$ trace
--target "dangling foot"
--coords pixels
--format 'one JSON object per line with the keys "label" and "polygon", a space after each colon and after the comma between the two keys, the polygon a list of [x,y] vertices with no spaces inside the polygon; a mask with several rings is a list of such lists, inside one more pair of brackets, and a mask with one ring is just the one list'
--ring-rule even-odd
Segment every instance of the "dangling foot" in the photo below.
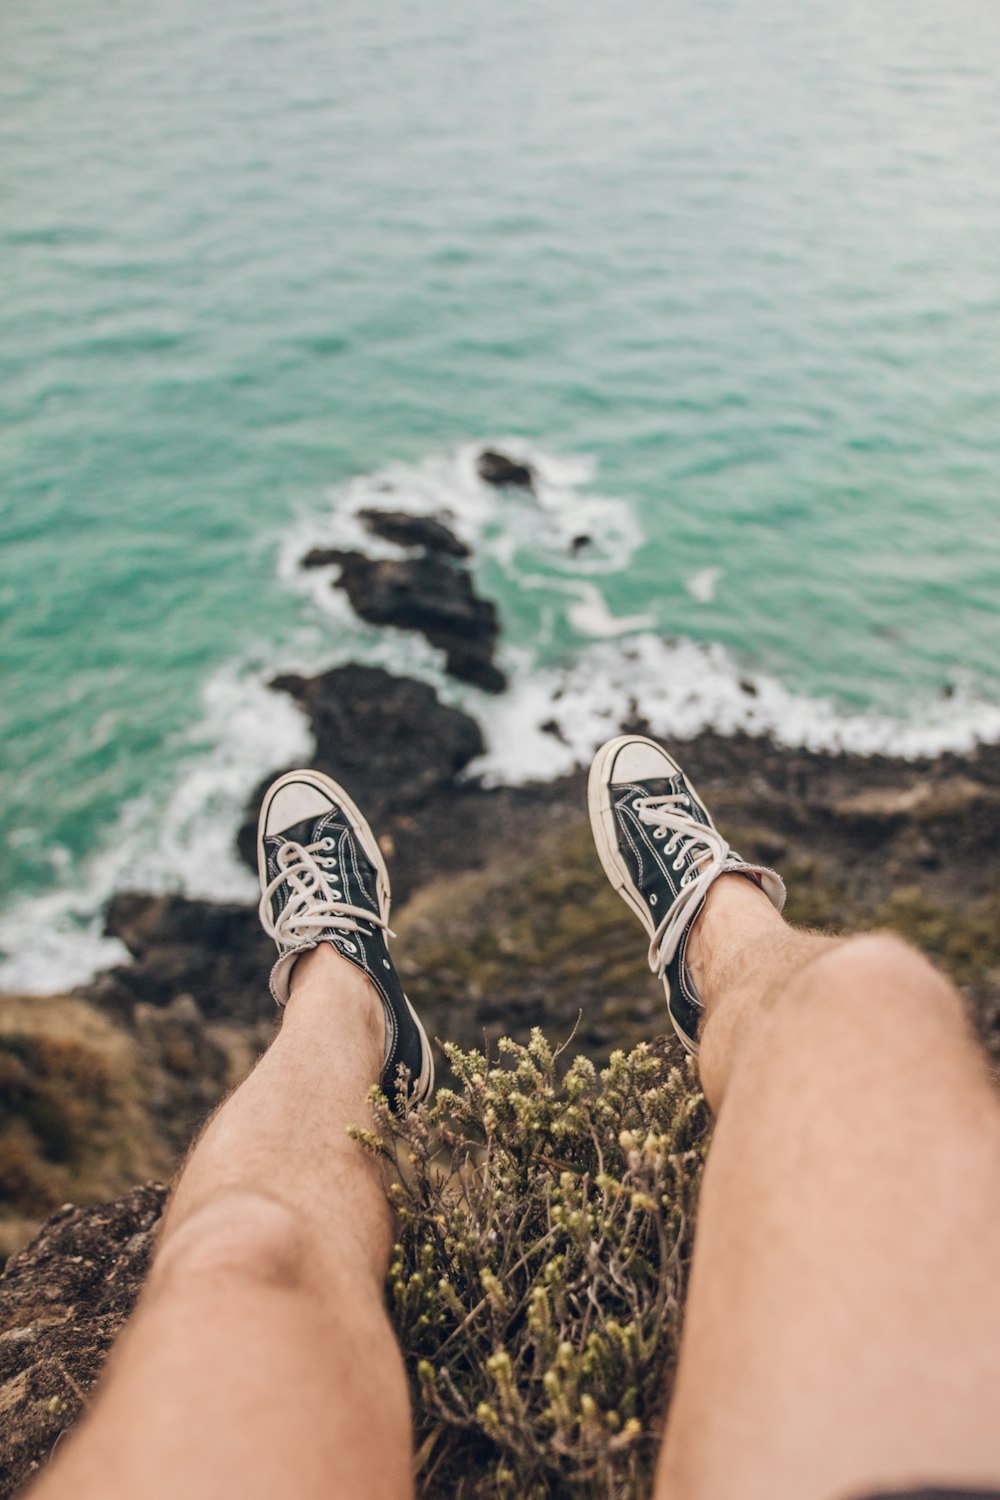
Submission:
{"label": "dangling foot", "polygon": [[[429,1096],[434,1086],[433,1056],[423,1027],[403,990],[388,950],[390,897],[389,877],[378,844],[359,809],[336,782],[317,771],[301,770],[286,774],[273,783],[263,798],[258,825],[258,860],[262,894],[258,911],[265,930],[276,942],[279,956],[270,974],[270,990],[280,1007],[288,1001],[292,970],[300,956],[326,942],[367,976],[383,1001],[386,1040],[380,1085],[397,1113]],[[406,1067],[410,1078],[404,1090],[398,1075],[400,1066]]]}
{"label": "dangling foot", "polygon": [[607,876],[650,935],[649,961],[652,971],[663,980],[671,1022],[688,1052],[697,1054],[699,1025],[705,1009],[688,967],[687,949],[693,926],[711,886],[720,876],[734,873],[746,876],[761,888],[779,912],[785,903],[785,888],[779,876],[768,868],[749,864],[728,847],[684,772],[658,744],[642,736],[620,736],[609,741],[597,752],[591,768],[588,795],[591,822],[598,854]]}

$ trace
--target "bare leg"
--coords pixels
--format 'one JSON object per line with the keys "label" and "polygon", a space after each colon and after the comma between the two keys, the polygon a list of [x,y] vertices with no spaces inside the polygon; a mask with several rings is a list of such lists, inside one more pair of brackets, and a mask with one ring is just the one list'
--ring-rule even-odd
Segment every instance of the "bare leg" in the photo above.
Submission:
{"label": "bare leg", "polygon": [[704,1182],[681,1358],[657,1480],[659,1500],[832,1500],[905,1484],[1000,1484],[1000,1105],[954,989],[921,957],[893,937],[877,935],[838,942],[793,932],[747,881],[725,876],[714,886],[694,937],[692,967],[708,1010],[701,1056],[702,1083],[718,1117]]}
{"label": "bare leg", "polygon": [[133,1323],[122,1338],[92,1413],[35,1490],[36,1500],[139,1500],[295,1496],[295,1500],[408,1496],[412,1493],[410,1419],[405,1375],[381,1299],[393,1226],[378,1166],[344,1131],[370,1118],[365,1094],[379,1076],[384,1038],[381,1002],[362,974],[325,945],[299,961],[280,1034],[255,1071],[215,1116],[190,1157],[170,1206],[160,1247]]}

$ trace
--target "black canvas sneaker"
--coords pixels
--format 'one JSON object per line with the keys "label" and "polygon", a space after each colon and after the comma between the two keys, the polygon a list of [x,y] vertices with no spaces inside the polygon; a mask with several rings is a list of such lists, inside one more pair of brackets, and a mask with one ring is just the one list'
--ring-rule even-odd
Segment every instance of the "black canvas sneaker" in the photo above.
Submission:
{"label": "black canvas sneaker", "polygon": [[609,741],[597,752],[591,768],[588,793],[591,822],[598,854],[607,876],[650,935],[649,962],[652,971],[663,980],[670,1017],[678,1037],[689,1052],[697,1054],[699,1024],[704,1007],[686,965],[686,948],[691,929],[713,882],[723,873],[740,872],[757,883],[780,912],[785,902],[785,886],[775,871],[745,862],[722,838],[688,778],[660,745],[642,736],[620,736]]}
{"label": "black canvas sneaker", "polygon": [[[269,976],[271,992],[280,1007],[288,1000],[292,970],[299,956],[325,942],[367,975],[382,997],[387,1039],[380,1085],[396,1112],[431,1095],[434,1083],[433,1059],[424,1028],[403,991],[388,951],[390,888],[385,862],[367,821],[343,789],[332,779],[316,771],[298,770],[282,776],[272,784],[263,798],[258,825],[258,861],[262,893],[259,911],[264,930],[276,940],[279,956]],[[408,1070],[409,1082],[404,1092],[398,1075],[401,1064]]]}

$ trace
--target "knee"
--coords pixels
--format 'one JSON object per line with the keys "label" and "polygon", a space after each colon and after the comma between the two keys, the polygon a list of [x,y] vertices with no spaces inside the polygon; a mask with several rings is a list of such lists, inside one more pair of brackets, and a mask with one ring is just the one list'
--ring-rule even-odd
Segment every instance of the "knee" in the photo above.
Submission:
{"label": "knee", "polygon": [[790,986],[786,998],[794,1007],[807,997],[811,1007],[837,1015],[868,1033],[902,1024],[910,1028],[952,1029],[966,1026],[965,1005],[954,986],[920,952],[894,933],[882,931],[851,937],[807,966]]}
{"label": "knee", "polygon": [[150,1289],[182,1281],[187,1285],[234,1278],[279,1290],[296,1291],[306,1285],[311,1258],[309,1236],[299,1216],[277,1201],[252,1192],[226,1191],[196,1210],[174,1231],[169,1228],[156,1256],[150,1274]]}
{"label": "knee", "polygon": [[858,1080],[875,1070],[882,1088],[887,1073],[926,1077],[939,1070],[942,1058],[959,1059],[966,1074],[972,1058],[980,1059],[961,995],[920,952],[892,933],[879,932],[847,938],[813,958],[764,998],[763,1012],[731,1015],[726,1029],[726,1012],[709,1019],[700,1059],[702,1085],[712,1108],[718,1110],[729,1085],[737,1058],[753,1067],[756,1090],[761,1088],[759,1069],[780,1078],[785,1096],[798,1076],[809,1094],[816,1094],[820,1063],[825,1064],[825,1076]]}

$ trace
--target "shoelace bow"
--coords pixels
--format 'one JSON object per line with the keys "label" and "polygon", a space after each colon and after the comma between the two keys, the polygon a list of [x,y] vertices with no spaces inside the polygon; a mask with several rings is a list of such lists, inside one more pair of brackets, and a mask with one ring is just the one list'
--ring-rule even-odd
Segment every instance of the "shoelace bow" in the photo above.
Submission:
{"label": "shoelace bow", "polygon": [[[282,945],[292,946],[309,941],[316,932],[332,930],[345,932],[368,933],[368,926],[381,929],[390,937],[395,935],[380,915],[366,908],[357,907],[334,896],[328,873],[315,856],[336,847],[333,838],[324,838],[316,843],[304,846],[293,841],[283,844],[277,854],[279,872],[263,891],[259,905],[260,919],[266,931]],[[285,882],[289,888],[288,899],[275,920],[271,913],[271,899]]]}
{"label": "shoelace bow", "polygon": [[681,881],[678,896],[655,930],[648,951],[649,967],[660,978],[675,954],[685,931],[710,886],[722,871],[730,854],[730,846],[717,830],[696,820],[680,807],[690,801],[683,792],[662,795],[636,799],[633,804],[641,822],[672,835],[663,846],[664,857],[674,853],[673,869],[679,870],[687,856],[711,855],[710,862],[702,867],[691,865]]}

